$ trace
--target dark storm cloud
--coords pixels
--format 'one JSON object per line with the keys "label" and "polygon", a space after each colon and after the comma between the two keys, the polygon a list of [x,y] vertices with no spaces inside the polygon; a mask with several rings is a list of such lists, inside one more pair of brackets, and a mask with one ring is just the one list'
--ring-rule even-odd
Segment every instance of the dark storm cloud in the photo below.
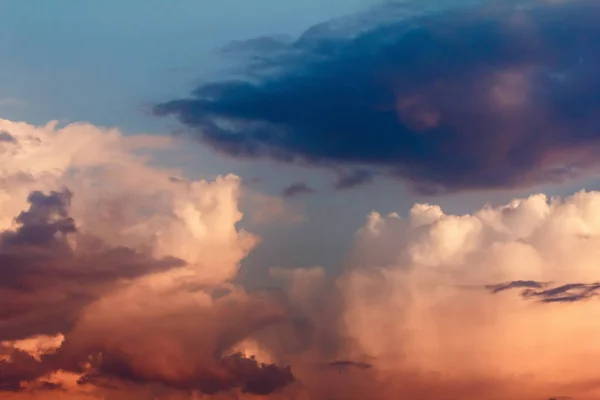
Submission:
{"label": "dark storm cloud", "polygon": [[293,382],[294,378],[290,366],[280,367],[274,364],[269,364],[259,363],[253,358],[246,358],[239,354],[233,354],[222,359],[222,363],[226,369],[231,372],[235,379],[241,387],[243,392],[264,395],[271,393]]}
{"label": "dark storm cloud", "polygon": [[315,193],[315,190],[311,188],[304,182],[296,182],[287,187],[283,189],[281,193],[282,197],[294,197],[302,195],[310,194]]}
{"label": "dark storm cloud", "polygon": [[[351,34],[336,34],[337,24],[319,24],[291,43],[262,38],[242,48],[255,47],[256,53],[249,67],[253,79],[215,82],[198,87],[189,98],[168,101],[155,107],[155,115],[174,115],[194,131],[198,138],[221,152],[238,157],[263,158],[348,169],[367,166],[389,176],[410,183],[418,192],[433,193],[471,189],[521,186],[570,178],[597,166],[596,152],[600,147],[600,51],[599,2],[588,0],[543,2],[491,1],[479,6],[465,6],[382,22]],[[379,14],[396,15],[393,4]]]}
{"label": "dark storm cloud", "polygon": [[240,388],[242,392],[263,395],[271,394],[295,381],[290,366],[282,367],[272,364],[258,363],[254,358],[248,358],[238,354],[233,354],[222,358],[220,362],[221,369],[217,372],[206,370],[199,370],[192,379],[172,379],[150,378],[146,376],[141,376],[137,371],[133,370],[128,362],[114,353],[102,353],[101,357],[97,357],[99,364],[93,366],[97,371],[83,376],[78,383],[83,384],[91,383],[97,386],[108,386],[119,387],[119,383],[128,381],[139,384],[160,383],[173,389],[182,390],[197,390],[207,394],[214,394],[236,388]]}
{"label": "dark storm cloud", "polygon": [[67,246],[63,239],[67,234],[76,232],[74,220],[68,216],[68,208],[72,195],[68,190],[61,192],[52,192],[47,195],[41,192],[32,192],[27,199],[30,204],[29,209],[20,213],[14,221],[20,226],[15,232],[9,231],[5,232],[0,235],[0,241],[4,248],[15,246],[58,247],[58,246]]}
{"label": "dark storm cloud", "polygon": [[515,281],[496,285],[489,285],[485,287],[494,294],[504,291],[514,289],[522,289],[520,295],[525,299],[534,299],[544,303],[562,303],[575,302],[589,299],[600,295],[600,283],[580,283],[566,284],[546,289],[550,283],[545,283],[533,281]]}
{"label": "dark storm cloud", "polygon": [[0,355],[5,355],[6,359],[0,358],[0,392],[5,391],[21,391],[21,382],[33,380],[37,378],[46,372],[43,365],[26,352],[16,349],[4,349],[0,343]]}
{"label": "dark storm cloud", "polygon": [[34,192],[27,198],[31,206],[16,218],[17,228],[12,231],[0,232],[0,315],[0,340],[21,338],[38,334],[52,334],[60,332],[73,321],[81,307],[93,300],[121,279],[132,278],[154,271],[166,269],[181,265],[181,261],[171,258],[155,261],[149,256],[124,247],[118,248],[108,247],[95,238],[78,237],[80,248],[73,250],[68,243],[68,236],[78,234],[74,220],[67,214],[72,194],[65,191],[48,193]]}

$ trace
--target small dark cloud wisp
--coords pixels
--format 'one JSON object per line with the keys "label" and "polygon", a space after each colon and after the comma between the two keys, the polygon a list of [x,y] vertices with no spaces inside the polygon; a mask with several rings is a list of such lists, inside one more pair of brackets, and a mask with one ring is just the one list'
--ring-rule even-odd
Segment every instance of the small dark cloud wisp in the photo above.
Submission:
{"label": "small dark cloud wisp", "polygon": [[[596,51],[600,45],[600,3],[590,0],[574,0],[565,2],[490,1],[477,6],[464,6],[371,24],[370,29],[356,29],[353,34],[336,34],[336,24],[318,24],[295,41],[263,38],[231,47],[255,52],[248,66],[252,79],[219,81],[197,87],[189,98],[177,99],[156,105],[153,112],[159,116],[173,115],[190,128],[201,142],[233,157],[262,158],[349,170],[365,167],[411,185],[418,192],[432,194],[473,189],[519,187],[577,177],[599,166],[595,155],[600,148],[600,52]],[[394,15],[394,5],[388,5],[387,15]]]}
{"label": "small dark cloud wisp", "polygon": [[13,135],[6,131],[0,130],[0,143],[4,142],[7,143],[16,143],[17,140],[16,139]]}
{"label": "small dark cloud wisp", "polygon": [[330,367],[342,369],[349,368],[353,368],[364,369],[362,370],[373,368],[370,364],[362,362],[358,362],[349,360],[337,360],[339,361],[334,361],[327,364]]}
{"label": "small dark cloud wisp", "polygon": [[335,185],[335,190],[340,191],[349,189],[369,183],[372,183],[374,178],[374,174],[366,169],[357,169],[353,171],[342,175],[341,175]]}
{"label": "small dark cloud wisp", "polygon": [[515,281],[494,285],[487,285],[486,289],[495,294],[504,291],[514,289],[521,289],[520,296],[525,299],[532,299],[544,303],[568,303],[581,301],[600,296],[600,283],[575,283],[562,285],[548,288],[551,284],[533,281]]}
{"label": "small dark cloud wisp", "polygon": [[288,198],[315,193],[316,191],[312,188],[308,186],[305,182],[296,182],[287,187],[283,189],[281,194],[283,198],[284,197]]}
{"label": "small dark cloud wisp", "polygon": [[487,285],[486,288],[495,294],[504,291],[512,289],[541,289],[548,285],[547,283],[543,283],[535,281],[527,280],[518,280],[520,281],[515,281],[504,283],[491,285]]}

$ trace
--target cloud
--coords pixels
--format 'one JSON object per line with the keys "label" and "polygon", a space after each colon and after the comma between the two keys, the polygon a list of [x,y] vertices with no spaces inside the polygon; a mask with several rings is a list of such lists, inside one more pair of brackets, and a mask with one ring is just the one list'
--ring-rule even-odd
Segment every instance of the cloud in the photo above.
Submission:
{"label": "cloud", "polygon": [[342,369],[352,367],[354,367],[362,369],[366,369],[371,368],[371,365],[366,363],[350,361],[346,360],[341,360],[343,361],[335,361],[328,363],[328,366]]}
{"label": "cloud", "polygon": [[315,193],[315,190],[311,188],[304,182],[296,182],[287,187],[282,190],[282,197],[288,197],[286,198],[292,197],[309,194]]}
{"label": "cloud", "polygon": [[83,245],[73,250],[68,237],[77,233],[75,221],[68,216],[68,206],[71,196],[69,191],[52,193],[32,192],[29,196],[30,207],[16,216],[17,228],[0,233],[0,299],[4,306],[0,312],[2,332],[2,338],[18,338],[38,334],[56,334],[66,329],[78,315],[81,307],[95,299],[120,279],[128,279],[153,272],[181,266],[182,262],[175,258],[154,259],[148,254],[140,253],[128,248],[104,248],[101,242],[95,241],[93,250]]}
{"label": "cloud", "polygon": [[549,284],[533,281],[515,281],[511,282],[491,285],[486,285],[486,288],[493,293],[497,293],[508,290],[518,288],[523,289],[521,288],[532,289],[539,289],[543,288]]}
{"label": "cloud", "polygon": [[600,29],[594,17],[600,10],[594,0],[575,0],[562,2],[537,1],[533,2],[472,2],[419,5],[393,4],[355,18],[316,25],[292,42],[263,39],[248,42],[243,49],[256,48],[247,70],[249,79],[211,82],[197,87],[189,97],[167,101],[154,107],[155,115],[177,117],[199,140],[233,157],[264,158],[341,169],[366,168],[410,184],[413,189],[426,194],[474,189],[520,187],[577,177],[597,169],[598,123],[599,58],[594,44],[600,37]]}
{"label": "cloud", "polygon": [[[0,128],[9,132],[17,141],[2,142],[0,208],[0,303],[0,397],[12,400],[43,399],[200,399],[204,400],[375,399],[471,399],[484,400],[548,398],[559,393],[590,400],[600,395],[596,374],[600,352],[600,312],[595,301],[565,301],[593,297],[598,286],[572,282],[599,282],[597,261],[600,256],[600,192],[582,191],[564,198],[548,198],[543,193],[463,215],[448,214],[438,205],[416,203],[407,216],[372,213],[355,233],[351,251],[339,271],[318,266],[299,268],[270,268],[265,290],[245,288],[238,266],[258,242],[257,237],[238,228],[242,192],[239,178],[229,175],[210,181],[185,179],[176,171],[156,167],[151,156],[178,143],[162,138],[149,143],[124,137],[118,132],[79,123],[61,128],[0,120]],[[525,294],[530,301],[514,295],[513,289]]]}
{"label": "cloud", "polygon": [[[85,373],[84,378],[87,382],[102,381],[112,382],[157,383],[176,389],[212,394],[238,387],[254,393],[269,393],[293,381],[293,376],[289,368],[263,364],[239,354],[226,354],[228,349],[254,331],[277,321],[283,317],[282,309],[267,299],[256,298],[237,292],[215,300],[202,291],[186,290],[171,283],[160,291],[153,287],[154,282],[146,280],[124,290],[105,297],[84,310],[77,325],[72,329],[56,357],[59,364],[74,368],[90,354],[98,356]],[[121,310],[114,311],[120,304]]]}
{"label": "cloud", "polygon": [[285,308],[270,297],[248,292],[233,283],[242,260],[258,242],[257,237],[236,227],[242,215],[238,208],[241,193],[240,178],[229,174],[212,181],[183,179],[178,171],[153,166],[152,157],[161,151],[179,146],[172,138],[144,136],[124,137],[116,129],[105,129],[86,124],[34,126],[26,123],[0,120],[0,129],[13,139],[0,141],[0,303],[0,390],[3,398],[147,398],[151,393],[178,396],[206,393],[232,392],[267,394],[295,381],[290,367],[261,362],[229,350],[255,332],[285,319]]}
{"label": "cloud", "polygon": [[5,131],[0,131],[0,141],[3,142],[14,142],[15,140],[15,138],[9,133]]}
{"label": "cloud", "polygon": [[547,289],[548,284],[531,281],[517,281],[504,284],[487,286],[493,293],[497,293],[506,290],[517,288],[527,288],[521,291],[521,296],[526,299],[536,299],[541,302],[546,303],[564,303],[581,301],[586,300],[599,295],[600,287],[600,283],[593,283],[589,284],[581,283],[570,283]]}
{"label": "cloud", "polygon": [[[364,380],[372,382],[360,393],[382,399],[403,397],[456,399],[549,398],[558,393],[589,399],[599,396],[593,372],[600,352],[594,338],[600,330],[597,320],[598,306],[595,301],[582,301],[597,296],[599,285],[569,282],[597,282],[600,272],[597,265],[600,227],[600,193],[583,191],[564,198],[549,198],[541,194],[514,200],[502,207],[487,206],[466,216],[446,214],[438,205],[416,204],[407,216],[371,214],[355,237],[355,244],[346,269],[336,281],[342,306],[338,308],[338,329],[340,346],[336,359],[367,363],[374,378],[362,373]],[[338,380],[351,386],[358,375],[345,379],[342,373]],[[517,290],[521,296],[511,296],[511,290]],[[487,285],[491,281],[507,283]]]}
{"label": "cloud", "polygon": [[4,360],[0,361],[0,375],[2,379],[0,382],[0,391],[18,391],[20,388],[20,382],[23,380],[33,380],[43,373],[43,370],[39,362],[26,352],[16,349],[9,352],[10,360],[8,361]]}
{"label": "cloud", "polygon": [[371,183],[373,180],[373,173],[367,170],[361,169],[357,169],[348,174],[342,175],[335,185],[335,190],[342,190],[351,189],[355,187],[360,186],[367,183]]}
{"label": "cloud", "polygon": [[60,241],[60,238],[76,231],[74,220],[69,218],[67,208],[72,194],[68,191],[58,192],[52,192],[47,195],[38,191],[34,191],[29,195],[27,200],[30,204],[30,208],[22,212],[15,218],[15,222],[20,226],[14,231],[5,231],[1,237],[1,243],[5,246],[25,246],[29,245],[39,247],[57,246]]}
{"label": "cloud", "polygon": [[524,297],[534,297],[541,298],[540,301],[548,303],[561,302],[575,302],[591,298],[597,296],[600,288],[600,283],[588,284],[576,283],[574,284],[567,284],[554,288],[542,291],[528,291],[523,293]]}

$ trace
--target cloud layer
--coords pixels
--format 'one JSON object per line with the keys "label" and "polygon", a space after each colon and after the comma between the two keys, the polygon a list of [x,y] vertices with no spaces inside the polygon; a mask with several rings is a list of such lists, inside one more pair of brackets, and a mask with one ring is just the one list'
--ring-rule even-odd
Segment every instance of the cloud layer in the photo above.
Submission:
{"label": "cloud layer", "polygon": [[248,291],[237,276],[239,265],[259,239],[238,228],[239,178],[227,175],[211,182],[174,179],[178,173],[151,166],[151,154],[177,143],[161,137],[122,137],[118,132],[80,124],[58,128],[53,125],[39,127],[0,119],[0,127],[15,139],[0,143],[2,154],[2,232],[0,236],[0,396],[9,399],[163,399],[272,400],[411,399],[472,400],[533,399],[564,395],[590,400],[598,397],[597,372],[599,356],[600,309],[597,300],[600,248],[600,192],[580,192],[565,198],[548,198],[542,194],[464,215],[449,215],[436,205],[416,204],[407,216],[371,214],[359,230],[341,273],[332,276],[321,266],[294,269],[270,268],[268,290]]}
{"label": "cloud layer", "polygon": [[592,0],[550,1],[468,2],[421,7],[393,3],[368,14],[312,27],[296,41],[280,41],[276,38],[247,42],[244,53],[254,49],[248,69],[249,80],[226,80],[198,86],[189,98],[172,100],[155,106],[155,114],[177,116],[203,142],[232,157],[269,158],[281,161],[333,167],[336,171],[358,168],[364,171],[357,183],[368,181],[373,174],[383,174],[409,183],[417,192],[434,193],[472,189],[510,187],[560,181],[577,176],[597,167],[599,98],[600,76],[597,71],[600,29],[595,17],[600,11],[598,3]]}
{"label": "cloud layer", "polygon": [[123,137],[119,132],[83,124],[35,126],[0,119],[0,128],[13,139],[0,142],[0,262],[0,396],[9,399],[164,399],[271,400],[414,399],[468,400],[533,399],[564,395],[590,400],[598,398],[600,307],[597,301],[600,249],[600,192],[580,192],[565,198],[550,198],[541,194],[464,215],[446,214],[438,205],[415,204],[408,216],[371,214],[359,230],[341,273],[332,276],[321,266],[294,269],[270,268],[269,290],[248,291],[238,277],[239,264],[260,240],[239,228],[240,179],[230,175],[212,181],[180,179],[178,172],[152,166],[152,155],[178,144],[165,137]]}

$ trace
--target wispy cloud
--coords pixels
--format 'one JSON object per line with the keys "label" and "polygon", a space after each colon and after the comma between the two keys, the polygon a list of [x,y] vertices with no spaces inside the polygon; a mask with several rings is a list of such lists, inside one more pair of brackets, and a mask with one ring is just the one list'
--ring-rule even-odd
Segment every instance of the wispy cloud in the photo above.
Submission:
{"label": "wispy cloud", "polygon": [[494,293],[514,289],[521,289],[520,295],[525,299],[533,299],[545,303],[566,303],[582,301],[595,297],[600,296],[600,283],[572,283],[560,285],[548,288],[551,284],[532,281],[515,281],[507,283],[485,286]]}

